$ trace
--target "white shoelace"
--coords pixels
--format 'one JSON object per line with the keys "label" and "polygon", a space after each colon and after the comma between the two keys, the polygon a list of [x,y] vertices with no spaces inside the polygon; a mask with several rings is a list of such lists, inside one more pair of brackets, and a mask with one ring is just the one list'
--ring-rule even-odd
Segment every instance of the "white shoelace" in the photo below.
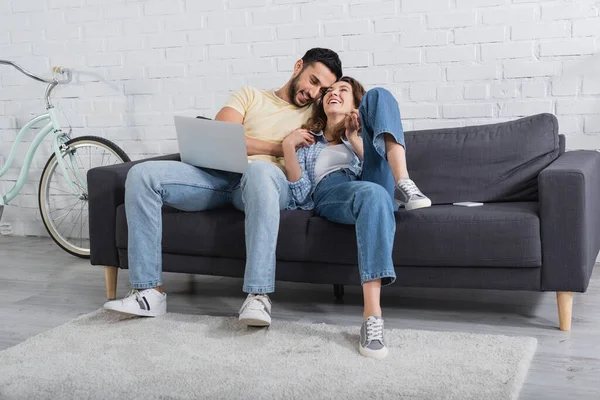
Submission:
{"label": "white shoelace", "polygon": [[383,324],[382,320],[376,319],[368,320],[367,321],[366,334],[366,338],[367,342],[370,342],[376,340],[383,342]]}
{"label": "white shoelace", "polygon": [[411,179],[403,179],[398,182],[398,187],[404,191],[409,197],[415,194],[420,196],[420,192],[418,188]]}
{"label": "white shoelace", "polygon": [[137,289],[132,289],[123,299],[123,301],[130,299],[132,296],[137,301],[141,299],[140,291]]}

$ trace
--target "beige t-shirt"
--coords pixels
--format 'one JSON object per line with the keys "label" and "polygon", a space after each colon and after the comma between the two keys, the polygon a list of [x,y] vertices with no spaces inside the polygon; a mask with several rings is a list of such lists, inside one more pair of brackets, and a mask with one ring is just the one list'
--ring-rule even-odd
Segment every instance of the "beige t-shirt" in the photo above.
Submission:
{"label": "beige t-shirt", "polygon": [[[312,113],[312,105],[300,108],[283,100],[277,96],[273,90],[260,90],[250,87],[243,87],[232,94],[225,103],[225,107],[231,107],[243,115],[243,124],[246,137],[274,143],[281,143],[286,136],[306,122]],[[274,164],[283,169],[284,165],[284,158],[266,155],[254,155],[247,158],[251,160],[263,160]]]}

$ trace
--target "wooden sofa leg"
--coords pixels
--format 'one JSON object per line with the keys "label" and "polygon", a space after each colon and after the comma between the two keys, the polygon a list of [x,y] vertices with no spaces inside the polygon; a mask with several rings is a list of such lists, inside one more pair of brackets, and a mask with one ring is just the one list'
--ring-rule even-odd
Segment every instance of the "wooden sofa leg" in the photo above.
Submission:
{"label": "wooden sofa leg", "polygon": [[572,314],[573,298],[573,292],[557,292],[557,300],[559,316],[559,329],[563,331],[570,331],[571,329]]}
{"label": "wooden sofa leg", "polygon": [[105,266],[105,271],[106,291],[107,299],[112,300],[116,299],[116,293],[118,273],[118,267],[109,266]]}

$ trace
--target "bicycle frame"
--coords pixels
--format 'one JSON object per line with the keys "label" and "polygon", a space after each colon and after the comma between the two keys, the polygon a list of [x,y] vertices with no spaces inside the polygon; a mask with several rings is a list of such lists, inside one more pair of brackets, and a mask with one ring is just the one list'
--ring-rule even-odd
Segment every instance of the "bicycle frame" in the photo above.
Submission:
{"label": "bicycle frame", "polygon": [[[81,186],[79,186],[72,181],[68,172],[68,167],[62,156],[67,150],[65,144],[69,137],[61,129],[56,116],[56,111],[53,107],[49,107],[47,113],[33,118],[24,126],[20,130],[5,164],[0,171],[0,178],[8,171],[12,164],[16,155],[17,149],[25,135],[28,134],[33,127],[43,121],[50,121],[40,131],[36,136],[29,148],[26,154],[23,166],[21,167],[19,175],[15,184],[9,192],[4,195],[0,195],[0,207],[7,205],[10,201],[16,197],[24,185],[26,181],[33,157],[39,146],[48,134],[53,133],[53,149],[56,156],[58,164],[67,182],[74,194],[84,195],[81,189],[87,191],[87,183],[85,177],[81,177],[78,168],[70,168]],[[69,156],[71,165],[77,165],[74,156],[73,152],[69,152]]]}

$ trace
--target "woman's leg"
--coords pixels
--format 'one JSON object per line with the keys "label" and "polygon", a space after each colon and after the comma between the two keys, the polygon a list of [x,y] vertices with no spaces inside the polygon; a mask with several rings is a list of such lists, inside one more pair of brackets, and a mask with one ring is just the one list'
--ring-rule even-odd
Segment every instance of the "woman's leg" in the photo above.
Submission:
{"label": "woman's leg", "polygon": [[398,104],[390,92],[382,88],[373,88],[366,93],[359,108],[359,113],[361,118],[364,154],[362,180],[378,183],[384,187],[388,193],[391,200],[409,210],[430,206],[432,201],[423,194],[409,177],[406,158],[404,134]]}
{"label": "woman's leg", "polygon": [[364,306],[363,319],[366,319],[370,316],[382,316],[382,312],[380,304],[381,283],[381,279],[377,279],[371,281],[365,282],[362,286],[363,292]]}

